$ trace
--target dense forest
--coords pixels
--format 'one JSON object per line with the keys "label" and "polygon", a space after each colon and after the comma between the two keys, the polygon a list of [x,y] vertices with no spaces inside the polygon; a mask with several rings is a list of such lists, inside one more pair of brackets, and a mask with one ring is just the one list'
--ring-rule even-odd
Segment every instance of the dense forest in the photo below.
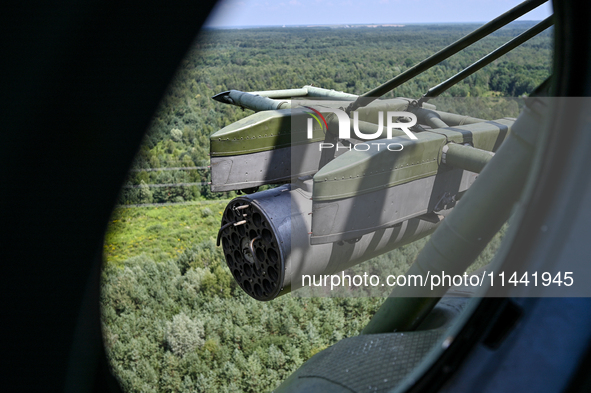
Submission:
{"label": "dense forest", "polygon": [[[198,204],[151,207],[119,208],[115,211],[104,247],[107,262],[102,274],[102,293],[101,300],[105,343],[111,366],[126,392],[269,392],[313,355],[343,338],[357,335],[385,299],[377,296],[313,297],[288,294],[268,302],[259,302],[249,297],[236,285],[223,257],[221,248],[214,245],[222,209],[228,201]],[[391,274],[403,274],[425,243],[425,238],[354,267],[348,274],[360,274],[387,271]],[[482,266],[490,260],[502,239],[497,235],[474,265]]]}
{"label": "dense forest", "polygon": [[[114,212],[104,245],[105,266],[103,270],[101,303],[105,344],[113,370],[126,392],[258,392],[271,390],[311,356],[343,338],[358,334],[384,300],[376,296],[327,298],[286,295],[269,302],[259,303],[242,292],[235,284],[215,239],[224,207],[234,193],[213,194],[208,190],[209,134],[253,112],[214,102],[210,96],[229,89],[249,91],[300,87],[307,84],[359,94],[387,80],[477,27],[465,24],[346,29],[302,28],[227,30],[205,31],[196,41],[162,101],[120,197],[121,205],[156,204],[139,207],[121,206]],[[547,31],[449,90],[445,97],[519,96],[529,92],[550,74],[551,40]],[[522,21],[510,25],[395,90],[389,96],[421,97],[426,91],[532,25]],[[354,268],[353,273],[376,268],[398,274],[405,272],[427,239],[422,239]],[[498,234],[475,264],[482,265],[491,259],[502,237]]]}

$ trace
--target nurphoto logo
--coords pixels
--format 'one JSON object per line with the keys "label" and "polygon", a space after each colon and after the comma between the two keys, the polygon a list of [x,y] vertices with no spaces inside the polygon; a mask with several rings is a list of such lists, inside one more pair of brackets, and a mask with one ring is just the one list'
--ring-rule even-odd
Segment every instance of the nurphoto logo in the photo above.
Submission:
{"label": "nurphoto logo", "polygon": [[[356,139],[363,140],[388,139],[393,139],[392,132],[393,129],[400,129],[411,139],[415,140],[419,139],[409,129],[417,124],[417,118],[415,114],[409,112],[393,111],[386,112],[386,134],[383,138],[384,126],[384,112],[378,111],[378,121],[377,130],[372,133],[365,133],[360,131],[359,126],[359,115],[357,111],[353,111],[353,130]],[[323,107],[323,112],[330,112],[336,114],[338,121],[338,138],[341,140],[349,140],[351,137],[351,120],[345,111],[339,109]],[[321,128],[328,131],[328,124],[322,113],[312,107],[304,106],[308,111],[305,112],[311,116],[307,121],[307,139],[313,139],[313,126],[314,120],[318,123]],[[389,151],[402,151],[403,145],[399,143],[370,143],[376,146],[379,151],[384,144]],[[370,149],[370,144],[366,143],[360,143],[349,146],[349,151],[352,148],[358,151],[366,151]],[[335,148],[334,144],[330,143],[321,143],[319,149],[330,148]],[[400,118],[410,119],[410,122],[399,122]]]}

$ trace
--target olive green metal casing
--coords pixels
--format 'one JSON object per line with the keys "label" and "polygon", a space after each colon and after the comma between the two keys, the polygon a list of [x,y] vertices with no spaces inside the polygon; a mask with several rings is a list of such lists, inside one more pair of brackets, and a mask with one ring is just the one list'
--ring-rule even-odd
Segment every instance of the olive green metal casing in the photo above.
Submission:
{"label": "olive green metal casing", "polygon": [[[466,144],[488,152],[494,152],[505,138],[514,120],[502,119],[493,121],[425,131],[417,134],[417,141],[404,136],[399,136],[389,140],[371,141],[374,145],[366,151],[352,150],[334,159],[318,171],[314,176],[311,244],[320,244],[355,239],[367,233],[395,225],[405,220],[452,207],[476,179],[478,166],[463,166],[466,160],[462,151],[458,153],[456,149],[452,149],[450,158],[460,165],[453,167],[442,162],[443,148],[455,144]],[[398,144],[404,148],[398,152],[386,149],[388,144]],[[375,144],[382,143],[379,151]]]}
{"label": "olive green metal casing", "polygon": [[[210,140],[210,150],[212,174],[212,191],[220,191],[241,190],[267,184],[274,184],[291,181],[297,177],[314,174],[320,166],[321,151],[320,145],[327,137],[327,132],[338,132],[338,121],[332,111],[347,105],[341,101],[333,101],[331,96],[331,101],[321,100],[316,101],[306,100],[300,104],[310,104],[323,115],[328,124],[328,130],[325,124],[312,122],[312,137],[308,139],[307,121],[310,117],[310,110],[306,108],[267,110],[255,113],[228,126],[211,135]],[[359,110],[359,129],[366,133],[375,132],[378,112],[388,110],[402,111],[408,107],[410,100],[400,98],[381,101]],[[233,95],[237,99],[242,99],[247,93]],[[394,130],[392,135],[405,135],[402,131]],[[340,149],[336,155],[344,154],[346,150]],[[251,95],[248,102],[253,102],[252,97],[260,97]]]}
{"label": "olive green metal casing", "polygon": [[[313,197],[314,201],[334,200],[353,196],[406,183],[417,179],[434,175],[438,172],[441,162],[441,153],[444,146],[451,142],[458,144],[469,144],[478,149],[494,152],[499,147],[513,123],[513,120],[501,119],[493,121],[441,129],[431,130],[417,134],[417,140],[412,140],[405,136],[399,136],[389,140],[376,140],[370,142],[375,144],[380,143],[384,146],[379,150],[375,147],[366,151],[354,149],[335,159],[318,171],[314,178],[314,193]],[[400,151],[387,150],[386,145],[396,143],[405,147]]]}

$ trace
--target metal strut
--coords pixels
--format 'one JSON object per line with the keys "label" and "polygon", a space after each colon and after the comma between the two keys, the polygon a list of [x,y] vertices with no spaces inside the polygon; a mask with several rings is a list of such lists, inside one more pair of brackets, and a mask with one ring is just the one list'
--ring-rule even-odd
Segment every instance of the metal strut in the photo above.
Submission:
{"label": "metal strut", "polygon": [[553,25],[553,15],[544,20],[485,56],[468,67],[440,84],[428,90],[428,92],[418,100],[419,107],[424,102],[430,99],[438,96],[449,88],[492,62],[530,39]]}

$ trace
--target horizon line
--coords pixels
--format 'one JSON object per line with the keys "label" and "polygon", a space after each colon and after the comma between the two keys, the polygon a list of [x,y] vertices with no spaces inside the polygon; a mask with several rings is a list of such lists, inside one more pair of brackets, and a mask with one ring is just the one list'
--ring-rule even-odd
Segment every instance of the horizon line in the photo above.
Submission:
{"label": "horizon line", "polygon": [[[487,23],[490,21],[468,21],[470,22],[462,21],[456,22],[381,22],[373,22],[351,23],[316,24],[292,24],[262,25],[210,25],[204,24],[201,29],[240,29],[274,27],[280,28],[297,27],[320,27],[343,26],[363,26],[374,25],[386,27],[403,27],[409,25],[423,25],[458,24],[476,24]],[[527,22],[540,22],[542,19],[532,19],[530,20],[519,20],[513,21],[504,27],[509,26],[514,23]]]}

